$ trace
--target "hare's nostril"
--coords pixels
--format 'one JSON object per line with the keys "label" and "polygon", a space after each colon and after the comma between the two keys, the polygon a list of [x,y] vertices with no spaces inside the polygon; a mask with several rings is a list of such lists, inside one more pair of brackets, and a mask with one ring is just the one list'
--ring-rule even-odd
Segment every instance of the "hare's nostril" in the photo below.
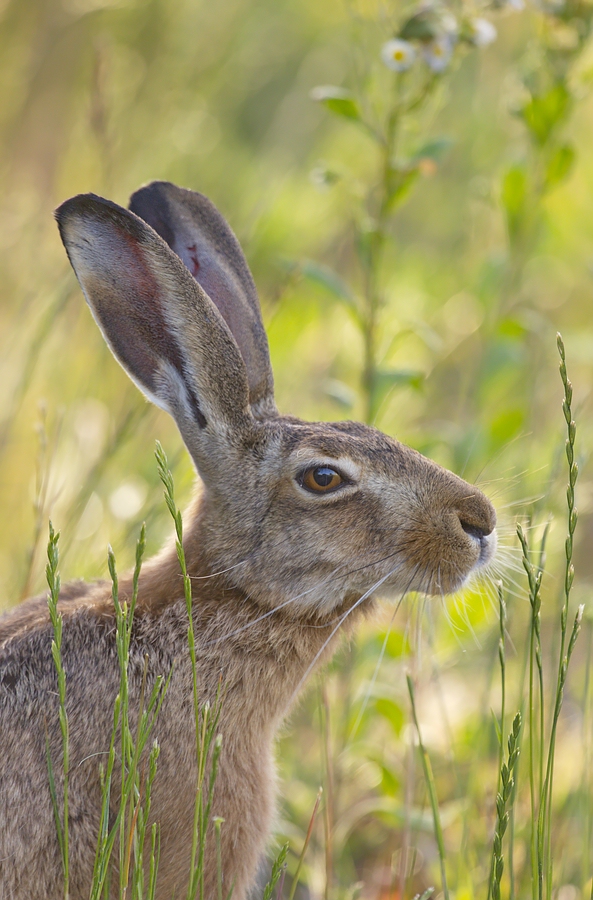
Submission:
{"label": "hare's nostril", "polygon": [[460,519],[461,526],[464,532],[470,536],[481,540],[492,532],[492,527],[482,527],[472,523]]}

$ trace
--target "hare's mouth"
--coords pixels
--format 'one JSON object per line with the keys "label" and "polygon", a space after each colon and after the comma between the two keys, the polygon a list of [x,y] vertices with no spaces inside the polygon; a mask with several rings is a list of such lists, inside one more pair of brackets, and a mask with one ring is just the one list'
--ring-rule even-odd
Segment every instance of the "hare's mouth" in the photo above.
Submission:
{"label": "hare's mouth", "polygon": [[458,578],[448,585],[444,593],[454,593],[462,588],[475,576],[479,576],[482,571],[486,569],[493,559],[497,548],[497,532],[494,530],[488,534],[468,534],[474,545],[477,552],[477,557],[473,563],[469,566],[464,574],[460,572]]}
{"label": "hare's mouth", "polygon": [[497,546],[497,532],[494,530],[486,535],[469,535],[477,544],[479,548],[479,556],[471,571],[485,567],[491,562],[495,554]]}
{"label": "hare's mouth", "polygon": [[469,541],[463,554],[455,555],[444,554],[437,564],[433,563],[420,579],[420,583],[412,585],[411,589],[431,595],[438,596],[455,593],[464,587],[473,577],[478,576],[489,566],[495,556],[497,545],[497,534],[495,529],[488,534],[481,533],[477,529],[470,531],[464,528]]}

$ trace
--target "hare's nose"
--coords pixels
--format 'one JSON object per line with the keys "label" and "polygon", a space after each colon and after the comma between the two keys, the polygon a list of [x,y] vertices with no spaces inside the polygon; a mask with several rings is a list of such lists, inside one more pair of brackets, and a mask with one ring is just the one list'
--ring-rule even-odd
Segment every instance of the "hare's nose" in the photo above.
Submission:
{"label": "hare's nose", "polygon": [[456,511],[462,530],[469,536],[481,541],[493,532],[496,526],[496,514],[494,508],[488,499],[480,491],[476,490],[471,495],[464,497],[462,501],[458,503]]}
{"label": "hare's nose", "polygon": [[460,523],[464,532],[470,536],[478,539],[482,539],[492,533],[493,529],[493,526],[481,526],[466,521],[462,518],[460,518]]}

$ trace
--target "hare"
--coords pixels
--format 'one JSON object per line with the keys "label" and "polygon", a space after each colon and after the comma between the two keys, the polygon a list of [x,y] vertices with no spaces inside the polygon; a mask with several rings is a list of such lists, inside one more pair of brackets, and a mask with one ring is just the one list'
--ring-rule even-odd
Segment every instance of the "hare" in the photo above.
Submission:
{"label": "hare", "polygon": [[[192,591],[200,697],[213,699],[221,681],[225,696],[219,725],[223,745],[212,813],[222,817],[222,861],[224,896],[233,885],[233,900],[244,900],[253,883],[271,825],[274,807],[273,738],[307,675],[333,653],[340,636],[373,608],[375,591],[390,598],[414,590],[436,595],[454,591],[492,558],[496,543],[494,508],[480,491],[408,447],[370,427],[353,422],[309,423],[277,413],[269,353],[254,283],[237,239],[206,196],[156,181],[132,195],[129,210],[89,193],[68,200],[55,212],[61,237],[92,313],[116,359],[147,397],[174,417],[203,485],[186,518],[184,545]],[[33,598],[0,618],[0,899],[7,900],[63,897],[62,870],[48,785],[46,733],[54,759],[61,759],[52,638],[45,597]],[[185,896],[187,889],[196,773],[191,674],[187,649],[187,616],[175,547],[169,546],[145,564],[141,575],[131,650],[130,695],[138,701],[145,657],[151,674],[173,674],[154,730],[161,749],[150,814],[160,827],[159,900]],[[100,761],[108,746],[119,676],[110,585],[78,582],[65,586],[60,597],[70,730],[70,898],[88,898],[100,812]],[[216,897],[216,856],[212,840],[206,856],[205,897]],[[120,597],[130,597],[132,578],[120,579]]]}

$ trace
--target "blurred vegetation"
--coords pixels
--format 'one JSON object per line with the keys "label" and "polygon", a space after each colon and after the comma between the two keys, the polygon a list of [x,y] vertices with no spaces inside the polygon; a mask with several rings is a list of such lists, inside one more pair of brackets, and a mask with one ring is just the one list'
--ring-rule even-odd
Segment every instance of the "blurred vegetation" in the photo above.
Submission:
{"label": "blurred vegetation", "polygon": [[[513,520],[520,514],[532,547],[539,546],[548,521],[548,569],[542,588],[542,650],[546,667],[546,730],[557,664],[566,525],[563,388],[557,373],[556,331],[563,332],[579,430],[574,600],[587,606],[566,685],[556,753],[553,810],[554,891],[560,900],[590,896],[593,859],[591,648],[593,625],[588,597],[593,579],[592,408],[593,367],[592,206],[593,54],[589,39],[593,6],[583,0],[547,0],[520,10],[518,1],[486,12],[499,34],[487,47],[468,32],[440,72],[425,66],[422,28],[446,28],[445,9],[365,0],[223,0],[0,0],[0,459],[0,598],[5,607],[42,588],[47,516],[60,528],[62,578],[106,575],[106,543],[115,547],[120,567],[133,564],[135,537],[146,520],[148,551],[156,550],[171,530],[152,454],[157,436],[168,449],[179,496],[190,497],[194,472],[171,420],[145,402],[113,360],[92,320],[68,266],[50,212],[64,198],[89,189],[124,204],[137,185],[156,177],[209,194],[237,231],[259,286],[268,328],[280,410],[313,419],[365,418],[485,488],[499,508],[506,607],[506,718],[500,731],[508,736],[515,712],[523,707],[530,610]],[[449,887],[457,900],[488,895],[500,746],[493,714],[501,715],[498,596],[492,587],[443,602],[417,597],[364,628],[356,643],[345,649],[293,717],[279,746],[283,798],[277,836],[291,838],[293,872],[321,782],[325,796],[301,875],[300,897],[408,898],[441,881],[430,806],[417,750],[405,675],[412,672],[422,741],[431,757],[443,825]],[[517,796],[513,858],[505,862],[502,895],[531,896],[529,802]],[[405,74],[388,70],[380,50],[395,35],[414,44],[418,59]],[[397,145],[385,154],[390,112],[398,107]],[[460,21],[485,12],[454,3],[451,9]],[[422,100],[400,116],[403,96]],[[517,777],[527,779],[524,750]]]}

